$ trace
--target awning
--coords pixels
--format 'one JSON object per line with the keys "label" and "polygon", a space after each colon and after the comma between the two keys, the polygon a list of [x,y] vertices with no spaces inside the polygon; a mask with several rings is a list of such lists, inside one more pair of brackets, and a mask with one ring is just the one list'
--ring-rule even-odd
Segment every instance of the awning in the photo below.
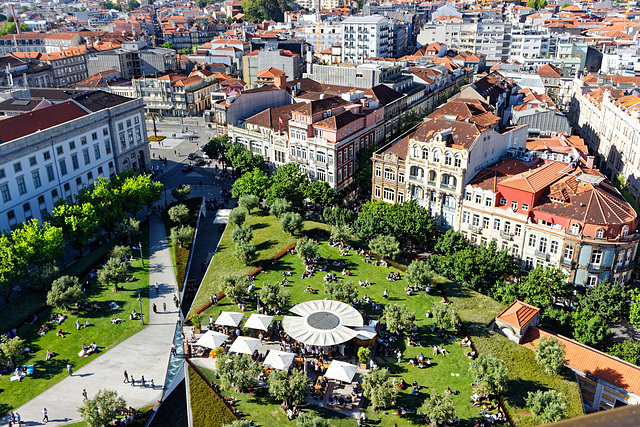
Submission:
{"label": "awning", "polygon": [[269,367],[280,370],[288,369],[292,363],[296,355],[293,353],[284,352],[279,350],[271,350],[263,362],[263,366]]}
{"label": "awning", "polygon": [[324,376],[327,378],[342,381],[347,383],[351,383],[355,375],[358,368],[357,366],[352,364],[336,360],[333,360],[331,363]]}
{"label": "awning", "polygon": [[252,314],[249,318],[245,323],[244,326],[248,328],[262,330],[267,330],[270,324],[273,319],[273,316],[264,315],[256,314]]}

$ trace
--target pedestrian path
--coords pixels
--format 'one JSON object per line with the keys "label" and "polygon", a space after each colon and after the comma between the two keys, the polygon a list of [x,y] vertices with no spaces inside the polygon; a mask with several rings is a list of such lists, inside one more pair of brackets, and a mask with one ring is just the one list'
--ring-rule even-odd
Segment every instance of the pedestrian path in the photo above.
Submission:
{"label": "pedestrian path", "polygon": [[[156,404],[161,397],[178,315],[178,311],[173,302],[173,295],[178,293],[170,252],[168,247],[163,223],[157,215],[151,215],[150,220],[150,240],[149,275],[150,291],[149,306],[143,314],[147,327],[116,346],[33,399],[17,409],[24,423],[31,426],[41,424],[43,408],[47,408],[49,419],[48,426],[54,426],[82,420],[76,409],[81,406],[83,399],[82,392],[85,388],[90,398],[100,389],[116,390],[126,401],[127,405],[136,408]],[[152,378],[156,389],[140,387],[139,381],[142,375],[148,384]],[[125,370],[136,379],[136,386],[123,382]],[[154,302],[158,308],[158,313],[154,314],[150,309]],[[167,313],[162,312],[162,302],[167,303]],[[159,282],[159,290],[157,294],[153,285]],[[0,422],[3,426],[9,419],[5,418]]]}

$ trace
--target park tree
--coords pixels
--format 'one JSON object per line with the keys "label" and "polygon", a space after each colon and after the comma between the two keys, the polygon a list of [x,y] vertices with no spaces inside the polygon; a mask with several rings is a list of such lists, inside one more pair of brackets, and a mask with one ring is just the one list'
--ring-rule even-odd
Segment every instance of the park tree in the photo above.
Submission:
{"label": "park tree", "polygon": [[245,242],[250,242],[253,238],[253,233],[252,229],[250,225],[242,225],[233,229],[231,233],[231,237],[234,243]]}
{"label": "park tree", "polygon": [[335,241],[340,242],[345,241],[351,237],[352,231],[350,227],[346,225],[342,225],[338,226],[331,226],[331,236]]}
{"label": "park tree", "polygon": [[275,170],[271,178],[272,182],[266,193],[266,201],[269,207],[276,198],[284,198],[292,204],[292,209],[298,212],[302,212],[304,205],[304,195],[303,191],[304,187],[308,182],[308,175],[301,171],[298,163],[289,162]]}
{"label": "park tree", "polygon": [[274,199],[270,206],[269,214],[279,218],[285,213],[292,211],[292,203],[283,198],[277,198],[279,199]]}
{"label": "park tree", "polygon": [[629,321],[635,328],[640,328],[640,290],[634,289],[629,291],[629,295],[632,301],[630,308],[629,317]]}
{"label": "park tree", "polygon": [[305,264],[307,264],[307,261],[312,259],[316,257],[318,246],[317,242],[311,239],[298,239],[296,243],[295,250],[297,254],[303,262]]}
{"label": "park tree", "polygon": [[262,371],[262,365],[252,360],[251,356],[243,354],[230,355],[224,354],[217,359],[216,368],[216,373],[220,376],[222,388],[228,389],[233,386],[237,392],[243,392],[252,387],[257,380],[259,375]]}
{"label": "park tree", "polygon": [[351,304],[358,295],[358,290],[357,286],[352,280],[347,280],[339,283],[335,282],[324,281],[324,289],[331,299],[335,300],[340,301],[347,304]]}
{"label": "park tree", "polygon": [[311,413],[305,412],[298,417],[296,421],[296,427],[331,427],[331,423],[326,419],[319,416],[313,415]]}
{"label": "park tree", "polygon": [[431,422],[431,427],[436,427],[439,422],[450,422],[455,416],[455,409],[452,397],[450,394],[441,394],[433,389],[430,393],[428,398],[423,401],[422,405],[418,408],[417,413],[420,415],[428,417]]}
{"label": "park tree", "polygon": [[465,286],[481,292],[486,292],[493,287],[496,282],[506,276],[514,274],[519,270],[518,265],[514,258],[506,250],[500,251],[497,250],[497,242],[494,240],[487,245],[480,245],[475,248],[468,248],[442,257],[440,264],[441,274],[453,277],[457,281]]}
{"label": "park tree", "polygon": [[251,171],[255,168],[263,170],[265,165],[264,158],[260,155],[253,153],[239,144],[232,144],[227,150],[225,156],[230,165],[242,174]]}
{"label": "park tree", "polygon": [[573,313],[573,319],[572,323],[574,332],[573,335],[576,340],[586,345],[594,347],[599,349],[603,349],[607,347],[613,335],[607,323],[602,317],[595,313],[590,311],[577,311]]}
{"label": "park tree", "polygon": [[466,238],[460,233],[451,229],[449,229],[442,235],[438,238],[436,243],[434,247],[434,253],[441,255],[450,255],[456,252],[462,251],[470,246]]}
{"label": "park tree", "polygon": [[386,368],[372,370],[363,378],[362,383],[364,394],[370,401],[374,412],[381,408],[386,408],[394,402],[398,389],[393,380],[389,372]]}
{"label": "park tree", "polygon": [[166,42],[162,44],[161,47],[164,48],[170,49],[177,50],[175,45],[173,43],[169,42]]}
{"label": "park tree", "polygon": [[171,189],[171,195],[176,199],[178,203],[181,203],[185,201],[190,196],[191,192],[191,186],[188,184],[183,184],[176,186]]}
{"label": "park tree", "polygon": [[84,299],[84,294],[80,285],[78,278],[73,276],[63,276],[53,281],[51,289],[47,294],[47,300],[46,298],[47,305],[60,309],[65,309]]}
{"label": "park tree", "polygon": [[413,260],[408,267],[406,271],[407,280],[413,285],[420,287],[431,286],[434,277],[434,273],[430,268],[428,264],[423,261],[417,260]]}
{"label": "park tree", "polygon": [[640,342],[633,339],[632,337],[621,342],[614,343],[607,351],[608,354],[626,361],[635,365],[640,366]]}
{"label": "park tree", "polygon": [[325,208],[322,213],[322,221],[333,226],[341,227],[346,226],[351,227],[356,218],[355,214],[352,210],[336,206]]}
{"label": "park tree", "polygon": [[531,9],[536,9],[536,6],[537,0],[528,0],[526,4],[526,7],[533,8]]}
{"label": "park tree", "polygon": [[98,226],[109,233],[115,230],[116,224],[126,217],[124,202],[120,189],[123,178],[117,175],[111,178],[97,177],[95,181],[89,185],[82,188],[76,197],[76,205],[90,204],[95,211]]}
{"label": "park tree", "polygon": [[607,322],[616,322],[623,318],[628,317],[628,302],[629,292],[621,285],[617,283],[611,283],[607,281],[602,281],[596,286],[591,287],[587,290],[585,295],[580,297],[578,304],[579,309],[589,311],[596,313]]}
{"label": "park tree", "polygon": [[552,338],[541,337],[535,349],[535,359],[539,366],[544,368],[546,373],[551,374],[557,374],[562,367],[565,354],[564,346],[559,342],[555,336],[550,337]]}
{"label": "park tree", "polygon": [[335,204],[337,197],[336,191],[326,182],[318,181],[313,181],[304,186],[304,196],[314,204],[314,210],[316,205],[323,206],[327,206]]}
{"label": "park tree", "polygon": [[399,242],[394,236],[386,235],[380,235],[369,241],[369,247],[371,251],[379,255],[384,259],[395,259],[400,252]]}
{"label": "park tree", "polygon": [[231,145],[231,140],[229,136],[225,134],[225,135],[218,136],[211,139],[207,144],[202,147],[203,152],[212,159],[217,159],[226,163],[225,160],[225,156],[227,151]]}
{"label": "park tree", "polygon": [[179,246],[184,248],[188,247],[191,243],[193,236],[194,232],[194,228],[190,226],[186,226],[180,225],[172,228],[170,234],[171,240],[174,244],[178,244]]}
{"label": "park tree", "polygon": [[245,280],[243,276],[225,275],[218,280],[217,289],[222,292],[235,303],[236,303],[247,294],[247,286]]}
{"label": "park tree", "polygon": [[380,235],[391,235],[393,230],[388,221],[391,205],[379,200],[373,200],[363,204],[356,219],[353,223],[353,227],[356,235],[362,239],[368,241]]}
{"label": "park tree", "polygon": [[392,235],[400,241],[408,243],[412,252],[414,246],[422,246],[428,248],[432,247],[435,242],[436,229],[433,217],[425,207],[419,205],[415,199],[411,199],[402,203],[389,206],[388,220],[392,230]]}
{"label": "park tree", "polygon": [[171,221],[177,224],[183,224],[187,222],[189,218],[190,214],[189,210],[187,206],[183,204],[179,204],[172,207],[168,210],[168,214]]}
{"label": "park tree", "polygon": [[247,213],[250,214],[252,209],[253,209],[259,206],[259,197],[255,195],[251,194],[247,195],[244,195],[239,198],[238,203],[239,206],[247,210]]}
{"label": "park tree", "polygon": [[140,3],[136,0],[128,0],[126,10],[124,11],[129,12],[138,8],[139,6],[140,8]]}
{"label": "park tree", "polygon": [[233,197],[238,198],[248,195],[254,195],[260,198],[264,198],[271,182],[271,180],[263,170],[255,167],[253,170],[245,173],[233,183],[232,188],[232,193]]}
{"label": "park tree", "polygon": [[457,320],[457,315],[454,308],[452,304],[443,302],[437,302],[432,305],[432,309],[434,320],[434,324],[438,327],[447,330],[453,329]]}
{"label": "park tree", "polygon": [[239,208],[235,208],[230,212],[229,216],[229,220],[228,218],[229,223],[236,226],[240,226],[243,225],[246,219],[246,213],[243,209]]}
{"label": "park tree", "polygon": [[283,401],[281,407],[285,410],[305,403],[308,396],[311,384],[311,378],[303,371],[294,369],[290,372],[285,369],[272,372],[268,377],[269,394],[272,398]]}
{"label": "park tree", "polygon": [[406,306],[397,304],[387,304],[384,308],[383,314],[381,320],[386,326],[387,331],[393,334],[408,330],[415,319],[415,313],[408,309]]}
{"label": "park tree", "polygon": [[505,390],[508,377],[508,371],[504,361],[489,355],[480,354],[480,356],[470,364],[470,374],[477,383],[477,389],[479,393],[488,394],[498,394]]}
{"label": "park tree", "polygon": [[245,241],[240,241],[235,244],[234,256],[245,265],[248,265],[252,262],[257,258],[257,253],[255,244],[251,242]]}
{"label": "park tree", "polygon": [[19,259],[17,254],[13,249],[13,243],[8,235],[4,233],[0,233],[0,290],[5,303],[9,304],[9,298],[13,292],[13,288],[16,282],[22,277],[24,270],[24,260]]}
{"label": "park tree", "polygon": [[140,221],[139,221],[132,217],[127,217],[115,225],[116,226],[115,230],[120,236],[125,237],[127,242],[130,243],[132,239],[140,234]]}
{"label": "park tree", "polygon": [[24,352],[26,345],[25,341],[18,336],[10,338],[3,334],[0,337],[0,366],[6,366],[10,371],[14,370],[16,366],[20,366],[25,359],[27,354]]}
{"label": "park tree", "polygon": [[98,271],[97,276],[99,282],[105,285],[112,283],[114,286],[114,291],[116,291],[119,283],[123,283],[128,274],[126,263],[121,261],[120,259],[110,258],[104,266]]}
{"label": "park tree", "polygon": [[32,265],[41,266],[47,264],[55,263],[61,260],[64,255],[64,240],[62,228],[54,226],[47,222],[40,223],[37,219],[32,219],[11,231],[11,239],[13,243],[13,249],[17,256],[25,267]]}
{"label": "park tree", "polygon": [[[5,21],[0,27],[0,36],[3,36],[9,34],[16,34],[17,32],[16,24],[13,22]],[[20,28],[21,32],[27,32],[31,31],[29,27],[25,24],[20,23]]]}
{"label": "park tree", "polygon": [[102,389],[98,391],[94,397],[83,401],[82,405],[78,409],[83,419],[89,427],[102,427],[109,424],[126,409],[126,403],[123,397],[119,396],[115,390]]}
{"label": "park tree", "polygon": [[98,217],[95,209],[93,205],[89,203],[77,204],[69,204],[64,202],[57,205],[52,211],[53,217],[52,223],[57,226],[61,227],[72,248],[79,251],[87,245],[88,240],[96,234],[98,227]]}
{"label": "park tree", "polygon": [[517,284],[513,281],[508,279],[498,280],[489,290],[488,295],[493,299],[503,304],[508,305],[517,299],[519,299],[519,295],[518,293],[519,289]]}
{"label": "park tree", "polygon": [[273,1],[265,0],[242,0],[242,8],[247,20],[253,23],[259,23],[265,20],[273,20],[276,22],[283,22],[284,18],[284,12],[290,9],[286,0],[277,0]]}
{"label": "park tree", "polygon": [[289,296],[289,292],[277,283],[265,281],[262,285],[262,288],[260,292],[260,302],[272,311],[283,311],[288,304]]}
{"label": "park tree", "polygon": [[535,392],[529,392],[525,401],[535,419],[543,424],[556,422],[566,418],[567,412],[567,408],[564,402],[562,393],[556,390],[551,389],[546,391],[539,390]]}
{"label": "park tree", "polygon": [[302,229],[302,217],[299,213],[295,212],[286,212],[281,215],[280,222],[283,231],[292,235],[298,232]]}
{"label": "park tree", "polygon": [[131,255],[131,249],[129,246],[121,245],[117,245],[112,248],[110,252],[110,257],[116,259],[120,261],[128,260]]}
{"label": "park tree", "polygon": [[49,290],[53,281],[60,277],[59,267],[53,263],[42,264],[27,271],[27,279],[28,281],[34,289],[43,290]]}
{"label": "park tree", "polygon": [[573,310],[552,308],[554,309],[545,310],[542,314],[541,321],[541,326],[546,329],[551,330],[559,334],[569,337],[573,337]]}
{"label": "park tree", "polygon": [[523,297],[525,302],[540,308],[544,310],[552,308],[557,301],[564,301],[570,296],[571,290],[570,286],[565,280],[565,276],[556,268],[545,266],[543,267],[538,267],[531,271],[521,283],[519,287],[519,294]]}
{"label": "park tree", "polygon": [[163,184],[159,182],[153,181],[150,174],[141,174],[135,175],[132,170],[128,172],[118,175],[118,177],[125,177],[120,185],[121,196],[125,211],[134,217],[142,208],[151,206],[162,197]]}

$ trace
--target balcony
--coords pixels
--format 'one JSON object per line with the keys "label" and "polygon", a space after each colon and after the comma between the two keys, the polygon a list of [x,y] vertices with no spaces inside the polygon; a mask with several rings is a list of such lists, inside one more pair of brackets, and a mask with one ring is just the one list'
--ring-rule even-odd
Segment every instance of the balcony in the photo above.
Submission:
{"label": "balcony", "polygon": [[482,234],[483,228],[479,226],[470,225],[469,228],[472,232],[480,234]]}
{"label": "balcony", "polygon": [[427,184],[431,186],[435,186],[434,187],[436,186],[436,182],[434,179],[433,181],[429,180],[428,182],[427,180]]}
{"label": "balcony", "polygon": [[619,272],[624,271],[630,269],[630,266],[628,262],[624,263],[618,263],[614,266],[614,270],[615,272]]}
{"label": "balcony", "polygon": [[536,257],[544,259],[545,261],[549,261],[550,257],[550,255],[542,251],[536,249],[535,251],[535,255]]}
{"label": "balcony", "polygon": [[600,263],[589,263],[587,267],[589,271],[603,271],[605,267]]}
{"label": "balcony", "polygon": [[572,268],[574,264],[571,258],[567,258],[563,257],[560,260],[560,265],[566,266],[570,268]]}
{"label": "balcony", "polygon": [[500,235],[502,239],[510,241],[513,240],[513,234],[504,231],[500,231]]}

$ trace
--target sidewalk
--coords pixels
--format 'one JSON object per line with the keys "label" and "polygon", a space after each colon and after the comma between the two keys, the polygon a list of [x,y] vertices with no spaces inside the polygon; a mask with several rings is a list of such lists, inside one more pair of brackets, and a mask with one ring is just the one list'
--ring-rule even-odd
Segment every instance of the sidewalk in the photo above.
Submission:
{"label": "sidewalk", "polygon": [[[125,400],[127,405],[136,408],[156,404],[162,395],[162,389],[169,360],[178,311],[173,302],[173,294],[177,292],[173,267],[162,222],[158,216],[153,215],[150,219],[150,243],[149,274],[150,292],[149,305],[143,313],[147,327],[97,358],[93,361],[17,409],[25,425],[42,425],[42,408],[47,408],[50,420],[48,426],[60,425],[82,420],[76,409],[81,406],[83,399],[81,390],[86,389],[90,398],[100,389],[116,390]],[[153,302],[160,308],[163,302],[167,303],[168,312],[155,314],[151,312],[150,307]],[[124,369],[137,380],[135,387],[122,382]],[[143,374],[147,383],[153,378],[155,385],[155,389],[140,387],[138,381]],[[160,285],[159,295],[156,294],[153,286],[157,281]],[[9,420],[6,416],[0,423],[5,424]]]}

